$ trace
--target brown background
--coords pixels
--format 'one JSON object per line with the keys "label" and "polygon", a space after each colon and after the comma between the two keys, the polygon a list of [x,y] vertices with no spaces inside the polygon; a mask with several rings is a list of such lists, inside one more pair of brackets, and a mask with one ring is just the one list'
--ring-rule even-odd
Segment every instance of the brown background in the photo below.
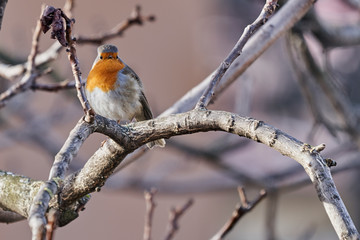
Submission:
{"label": "brown background", "polygon": [[[74,12],[76,20],[74,34],[87,35],[106,31],[128,16],[135,4],[141,4],[144,14],[156,14],[156,22],[133,27],[122,37],[113,39],[109,42],[118,46],[121,57],[136,71],[144,83],[146,93],[155,115],[165,110],[190,89],[212,72],[231,49],[246,25],[256,17],[261,8],[261,1],[254,5],[251,1],[203,0],[168,1],[162,0],[145,1],[77,0]],[[159,192],[156,196],[156,207],[153,230],[153,239],[162,239],[166,229],[169,207],[182,205],[191,196],[196,202],[180,220],[180,230],[174,239],[208,239],[219,229],[230,216],[238,200],[235,182],[190,155],[181,153],[169,144],[167,148],[154,150],[112,178],[102,192],[92,194],[92,198],[79,218],[66,227],[57,230],[55,239],[142,239],[145,207],[142,187],[123,186],[123,177],[144,176],[145,182],[159,180]],[[44,138],[50,138],[56,150],[60,148],[70,130],[81,116],[82,111],[73,91],[54,93],[37,91],[22,94],[12,99],[5,108],[0,110],[1,127],[0,144],[0,168],[37,179],[46,180],[54,155],[29,139],[13,138],[11,133],[16,132],[20,133],[37,123],[44,131]],[[240,112],[271,124],[297,138],[305,141],[312,126],[312,118],[298,90],[289,65],[282,38],[262,56],[241,78],[247,85],[237,82],[219,98],[211,108],[235,111],[239,103],[234,94],[250,91],[249,110]],[[303,189],[280,196],[276,221],[278,236],[283,239],[295,239],[315,229],[314,239],[336,239],[335,234],[321,204],[318,200],[311,185]],[[14,57],[25,60],[30,50],[32,32],[40,13],[42,1],[10,0],[7,5],[0,35],[0,50]],[[228,163],[232,163],[234,167],[260,178],[287,167],[296,166],[295,162],[260,144],[250,143],[245,150],[236,150],[227,154],[224,159]],[[242,219],[227,239],[265,239],[265,223],[266,201],[263,201],[253,212]],[[353,21],[358,16],[342,5],[324,4],[325,0],[320,0],[317,4],[324,16],[331,17],[332,22]],[[0,226],[0,239],[30,239],[31,234],[26,221]],[[95,57],[97,45],[82,45],[77,47],[81,70],[85,79]],[[338,187],[350,212],[356,216],[349,185],[352,173],[336,175],[335,179]],[[82,164],[99,146],[104,137],[96,134],[87,141],[75,162],[74,167]],[[175,138],[177,141],[204,145],[223,138],[225,134],[215,133]],[[52,65],[63,79],[73,77],[64,51]],[[323,128],[311,144],[326,143],[329,150],[337,144]],[[349,67],[349,61],[354,53],[337,54],[334,63]],[[288,92],[294,95],[297,108],[283,107]],[[41,37],[40,49],[44,50],[53,43],[48,34]],[[45,1],[49,6],[62,7],[64,1]],[[19,111],[33,114],[33,118],[19,117]],[[163,186],[169,181],[175,182],[174,188],[170,189]],[[248,192],[250,199],[256,196],[256,190]],[[237,14],[231,6],[239,6]],[[340,18],[336,13],[347,13]],[[184,188],[176,194],[179,185]],[[199,185],[203,191],[195,191]],[[40,82],[49,82],[44,77]]]}

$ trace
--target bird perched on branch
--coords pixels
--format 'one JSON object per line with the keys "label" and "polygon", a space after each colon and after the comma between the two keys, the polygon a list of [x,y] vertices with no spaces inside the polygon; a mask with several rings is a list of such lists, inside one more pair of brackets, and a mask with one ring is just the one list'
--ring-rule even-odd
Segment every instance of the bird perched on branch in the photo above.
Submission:
{"label": "bird perched on branch", "polygon": [[[107,118],[118,121],[130,121],[135,118],[137,121],[148,120],[154,118],[144,93],[142,83],[136,73],[119,58],[117,46],[109,45],[103,45],[97,48],[98,54],[94,62],[91,70],[88,76],[86,84],[86,95],[91,106],[96,113]],[[156,145],[156,146],[165,147],[165,139],[160,139],[149,143],[146,145],[150,148]]]}

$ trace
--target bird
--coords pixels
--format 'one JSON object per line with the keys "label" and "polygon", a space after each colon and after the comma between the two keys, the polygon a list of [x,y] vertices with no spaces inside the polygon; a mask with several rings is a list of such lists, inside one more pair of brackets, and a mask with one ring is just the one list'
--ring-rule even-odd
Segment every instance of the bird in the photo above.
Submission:
{"label": "bird", "polygon": [[[144,93],[142,82],[136,73],[119,57],[117,46],[107,44],[98,47],[97,52],[97,56],[87,77],[85,88],[87,99],[92,109],[98,114],[109,119],[117,121],[119,123],[135,120],[140,121],[152,119],[153,115],[146,97]],[[161,139],[147,143],[148,148],[153,148],[154,146],[165,147],[165,139]]]}

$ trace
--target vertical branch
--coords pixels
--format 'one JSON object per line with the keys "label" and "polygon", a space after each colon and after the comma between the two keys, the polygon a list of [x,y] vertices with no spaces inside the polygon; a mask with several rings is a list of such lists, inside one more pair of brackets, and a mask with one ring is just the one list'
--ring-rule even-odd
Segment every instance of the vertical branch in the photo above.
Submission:
{"label": "vertical branch", "polygon": [[71,64],[72,70],[75,80],[75,86],[77,91],[77,95],[79,100],[86,115],[85,117],[85,121],[90,122],[94,121],[93,120],[94,113],[91,109],[90,105],[86,98],[82,83],[81,74],[79,63],[76,53],[75,43],[76,39],[72,37],[72,24],[73,24],[75,20],[73,19],[68,18],[64,12],[61,12],[61,16],[65,19],[66,25],[65,36],[66,34],[67,48],[68,58]]}
{"label": "vertical branch", "polygon": [[157,192],[156,189],[152,189],[149,191],[145,191],[144,195],[146,202],[146,211],[145,218],[144,233],[143,240],[151,240],[151,236],[152,224],[154,210],[156,206],[156,204],[154,201],[154,196],[156,193]]}

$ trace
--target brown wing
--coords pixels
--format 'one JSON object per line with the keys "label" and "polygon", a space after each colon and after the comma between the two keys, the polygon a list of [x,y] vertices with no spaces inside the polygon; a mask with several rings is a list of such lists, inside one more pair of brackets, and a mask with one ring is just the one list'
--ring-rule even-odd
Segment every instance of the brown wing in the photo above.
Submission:
{"label": "brown wing", "polygon": [[142,114],[139,114],[139,116],[136,116],[136,119],[140,121],[144,120],[148,120],[153,118],[153,115],[151,111],[147,100],[143,92],[141,91],[140,99],[139,99],[142,106]]}
{"label": "brown wing", "polygon": [[143,89],[142,83],[140,79],[136,73],[128,66],[126,64],[126,67],[122,70],[124,75],[129,75],[134,79],[136,80],[139,85],[141,92],[139,100],[141,104],[142,108],[139,112],[135,114],[135,117],[137,121],[139,121],[148,120],[153,118],[152,112],[151,111],[147,100],[144,94],[142,89]]}

